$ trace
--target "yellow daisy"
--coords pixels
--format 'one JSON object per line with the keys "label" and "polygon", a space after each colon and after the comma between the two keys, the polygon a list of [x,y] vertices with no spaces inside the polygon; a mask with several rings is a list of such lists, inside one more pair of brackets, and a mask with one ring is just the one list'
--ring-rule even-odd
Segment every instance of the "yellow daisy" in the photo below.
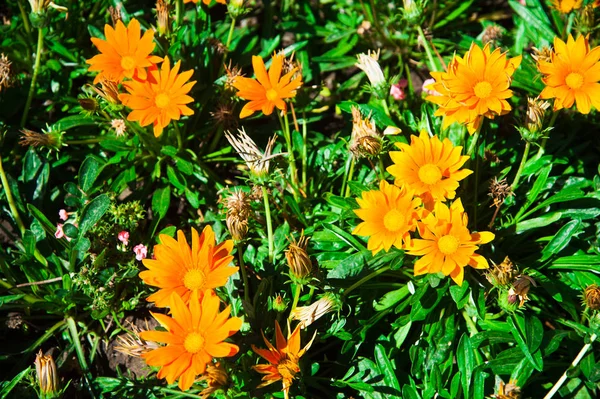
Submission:
{"label": "yellow daisy", "polygon": [[393,246],[402,249],[410,240],[410,232],[414,232],[416,228],[416,223],[419,217],[418,210],[421,204],[421,200],[414,197],[414,190],[401,189],[382,180],[380,184],[380,189],[363,192],[362,197],[356,199],[361,209],[353,210],[363,221],[353,230],[352,234],[369,237],[367,248],[372,251],[373,255],[382,250],[388,251]]}
{"label": "yellow daisy", "polygon": [[413,274],[418,275],[441,272],[445,275],[451,277],[458,285],[462,285],[464,277],[464,267],[469,266],[478,269],[485,269],[489,267],[487,260],[482,256],[475,253],[479,244],[489,243],[496,236],[490,232],[471,233],[467,227],[468,217],[463,207],[461,200],[457,199],[450,207],[441,202],[436,203],[433,211],[423,218],[418,224],[418,229],[421,239],[413,239],[407,249],[408,254],[422,257],[415,262]]}
{"label": "yellow daisy", "polygon": [[538,68],[543,75],[543,81],[546,85],[539,97],[543,99],[549,99],[554,98],[554,110],[571,107],[575,102],[578,111],[587,115],[593,107],[600,109],[600,56],[600,47],[596,47],[590,50],[589,42],[587,38],[581,35],[575,40],[570,34],[566,43],[555,37],[554,48],[549,61],[538,60]]}
{"label": "yellow daisy", "polygon": [[555,9],[562,13],[569,13],[574,10],[577,9],[581,8],[583,1],[584,0],[552,0],[552,4]]}
{"label": "yellow daisy", "polygon": [[430,138],[427,132],[422,131],[419,137],[412,135],[410,144],[400,143],[396,144],[402,151],[390,151],[390,156],[394,164],[386,169],[395,179],[395,184],[413,190],[416,196],[425,196],[431,198],[435,201],[442,201],[455,198],[456,190],[459,186],[459,182],[473,172],[467,169],[460,169],[470,157],[461,155],[462,146],[455,147],[447,138],[442,141],[436,136]]}

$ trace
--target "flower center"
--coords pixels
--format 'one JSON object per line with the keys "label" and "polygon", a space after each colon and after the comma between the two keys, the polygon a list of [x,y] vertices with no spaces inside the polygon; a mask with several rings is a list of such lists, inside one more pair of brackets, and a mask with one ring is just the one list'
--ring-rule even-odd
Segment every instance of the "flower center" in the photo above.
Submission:
{"label": "flower center", "polygon": [[135,61],[133,57],[129,56],[126,56],[121,59],[121,67],[125,70],[130,70],[134,68],[135,66]]}
{"label": "flower center", "polygon": [[277,370],[282,377],[284,381],[290,381],[294,378],[296,373],[300,371],[297,363],[292,360],[288,358],[284,358],[277,365]]}
{"label": "flower center", "polygon": [[194,354],[198,352],[204,348],[205,343],[205,339],[201,334],[196,332],[192,332],[185,337],[184,343],[184,347],[187,352]]}
{"label": "flower center", "polygon": [[457,250],[460,244],[457,238],[451,235],[445,235],[439,239],[437,244],[439,251],[446,255],[450,255],[454,254]]}
{"label": "flower center", "polygon": [[565,83],[572,89],[578,89],[583,85],[584,79],[582,75],[578,73],[574,72],[573,72],[568,75],[567,75]]}
{"label": "flower center", "polygon": [[156,106],[160,108],[164,108],[168,106],[170,102],[170,99],[168,95],[164,93],[163,93],[156,95],[155,102]]}
{"label": "flower center", "polygon": [[492,92],[492,88],[491,84],[485,81],[484,81],[477,83],[474,88],[474,92],[476,96],[482,99],[488,98]]}
{"label": "flower center", "polygon": [[442,173],[440,169],[437,165],[431,164],[426,164],[420,167],[418,172],[418,176],[421,181],[426,184],[431,185],[438,183],[442,178]]}
{"label": "flower center", "polygon": [[395,232],[399,230],[404,227],[406,218],[402,213],[395,209],[391,209],[393,210],[388,211],[384,217],[383,222],[385,227],[390,231]]}
{"label": "flower center", "polygon": [[269,101],[273,101],[277,99],[279,96],[276,90],[271,88],[266,91],[266,96]]}
{"label": "flower center", "polygon": [[187,272],[184,277],[183,282],[184,282],[184,286],[190,290],[194,290],[203,288],[205,284],[206,280],[206,276],[202,271],[197,269],[194,269]]}

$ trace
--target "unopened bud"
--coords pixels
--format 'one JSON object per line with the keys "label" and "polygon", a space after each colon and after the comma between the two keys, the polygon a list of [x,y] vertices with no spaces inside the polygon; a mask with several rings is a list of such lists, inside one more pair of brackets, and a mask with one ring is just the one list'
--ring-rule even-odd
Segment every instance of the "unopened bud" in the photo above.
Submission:
{"label": "unopened bud", "polygon": [[43,397],[47,399],[57,397],[60,391],[58,376],[56,365],[51,355],[44,355],[41,349],[36,356],[35,362],[36,374],[39,387]]}

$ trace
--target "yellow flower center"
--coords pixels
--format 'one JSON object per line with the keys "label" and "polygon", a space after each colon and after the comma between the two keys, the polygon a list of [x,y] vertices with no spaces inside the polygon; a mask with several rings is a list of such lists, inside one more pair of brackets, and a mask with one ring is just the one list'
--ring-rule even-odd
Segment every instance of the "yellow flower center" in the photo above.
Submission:
{"label": "yellow flower center", "polygon": [[277,365],[277,370],[282,377],[283,381],[290,381],[294,379],[296,373],[300,371],[297,363],[298,362],[288,358],[284,358]]}
{"label": "yellow flower center", "polygon": [[439,251],[446,255],[451,255],[455,253],[459,247],[460,244],[458,239],[451,235],[445,235],[439,239],[437,244]]}
{"label": "yellow flower center", "polygon": [[184,347],[187,352],[194,354],[198,352],[204,348],[205,344],[205,339],[200,333],[196,332],[192,332],[185,337],[184,343]]}
{"label": "yellow flower center", "polygon": [[431,164],[426,164],[420,167],[418,172],[418,176],[421,181],[426,184],[431,185],[438,183],[442,178],[442,173],[440,169],[437,165]]}
{"label": "yellow flower center", "polygon": [[565,82],[571,89],[578,89],[583,85],[584,79],[582,75],[578,73],[574,72],[573,72],[568,75],[567,76]]}
{"label": "yellow flower center", "polygon": [[279,96],[276,90],[271,88],[266,91],[266,96],[269,101],[275,101]]}
{"label": "yellow flower center", "polygon": [[476,96],[482,99],[488,98],[492,92],[492,88],[491,84],[485,81],[484,81],[477,83],[474,88],[474,92]]}
{"label": "yellow flower center", "polygon": [[170,102],[170,99],[168,95],[164,93],[163,93],[156,95],[155,102],[156,106],[160,108],[164,108],[168,106]]}
{"label": "yellow flower center", "polygon": [[390,231],[395,232],[399,230],[404,227],[406,218],[402,213],[395,209],[391,209],[393,210],[388,211],[384,217],[383,222],[385,227]]}
{"label": "yellow flower center", "polygon": [[202,289],[204,286],[206,281],[206,277],[202,270],[194,269],[189,271],[185,274],[183,282],[184,282],[184,286],[190,290]]}
{"label": "yellow flower center", "polygon": [[136,64],[134,58],[130,56],[126,56],[121,59],[121,67],[125,70],[129,70],[134,68]]}

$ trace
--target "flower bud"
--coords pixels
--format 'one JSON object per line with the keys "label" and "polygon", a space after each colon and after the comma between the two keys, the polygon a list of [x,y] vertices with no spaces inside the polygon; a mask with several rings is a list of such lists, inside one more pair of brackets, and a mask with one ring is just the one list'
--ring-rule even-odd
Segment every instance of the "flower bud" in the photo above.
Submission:
{"label": "flower bud", "polygon": [[387,83],[381,67],[378,62],[380,51],[375,52],[370,51],[366,54],[362,53],[357,56],[358,62],[354,65],[365,72],[377,97],[384,99],[388,94],[386,90]]}
{"label": "flower bud", "polygon": [[251,209],[249,196],[244,191],[234,191],[225,201],[225,203],[227,210],[226,224],[232,237],[236,241],[243,240],[248,231],[248,221]]}
{"label": "flower bud", "polygon": [[273,303],[272,306],[274,310],[280,313],[284,312],[287,308],[288,304],[286,300],[280,295],[278,295],[273,299]]}
{"label": "flower bud", "polygon": [[585,289],[583,295],[583,301],[586,307],[592,310],[600,310],[600,288],[597,284],[592,284]]}
{"label": "flower bud", "polygon": [[224,367],[219,361],[215,363],[209,363],[206,368],[205,373],[199,378],[199,382],[205,380],[208,386],[199,393],[202,398],[208,398],[211,394],[220,389],[225,389],[229,386],[230,381],[229,377]]}
{"label": "flower bud", "polygon": [[170,20],[169,16],[170,8],[168,3],[164,0],[157,0],[156,7],[157,25],[157,29],[160,36],[167,35],[170,31]]}
{"label": "flower bud", "polygon": [[38,384],[43,397],[48,398],[56,398],[60,391],[59,384],[58,375],[55,363],[51,355],[44,355],[40,348],[40,350],[37,355],[34,363],[35,365]]}
{"label": "flower bud", "polygon": [[302,232],[297,242],[292,236],[288,249],[285,253],[286,258],[290,271],[290,276],[297,284],[305,284],[309,282],[312,274],[312,263],[306,250],[308,244],[309,238],[304,236]]}

